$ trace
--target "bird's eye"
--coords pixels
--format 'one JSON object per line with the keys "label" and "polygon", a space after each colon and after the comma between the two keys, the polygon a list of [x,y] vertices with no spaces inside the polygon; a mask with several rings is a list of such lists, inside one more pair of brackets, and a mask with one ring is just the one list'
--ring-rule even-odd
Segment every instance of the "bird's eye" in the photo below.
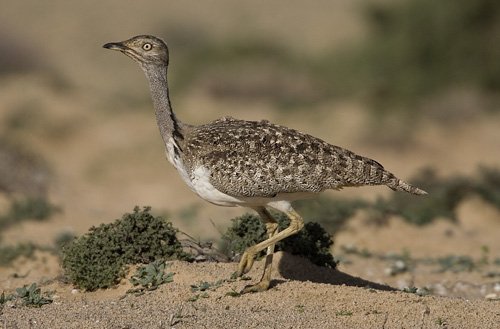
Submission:
{"label": "bird's eye", "polygon": [[146,43],[141,47],[146,51],[148,51],[152,49],[152,44],[148,43]]}

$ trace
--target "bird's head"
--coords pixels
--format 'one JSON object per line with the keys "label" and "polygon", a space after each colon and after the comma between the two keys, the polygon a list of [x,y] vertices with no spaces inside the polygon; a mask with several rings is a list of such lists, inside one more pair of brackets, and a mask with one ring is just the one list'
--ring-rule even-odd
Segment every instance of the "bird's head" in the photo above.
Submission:
{"label": "bird's head", "polygon": [[162,40],[156,37],[148,35],[140,35],[121,42],[107,43],[102,47],[113,50],[117,50],[132,58],[141,65],[155,65],[166,66],[168,65],[169,57],[168,49],[166,43]]}

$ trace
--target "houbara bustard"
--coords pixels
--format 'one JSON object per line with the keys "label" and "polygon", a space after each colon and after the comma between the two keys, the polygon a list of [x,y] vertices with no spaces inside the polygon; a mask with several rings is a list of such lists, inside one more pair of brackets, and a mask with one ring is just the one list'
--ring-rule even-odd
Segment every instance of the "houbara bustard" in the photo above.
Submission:
{"label": "houbara bustard", "polygon": [[[211,203],[222,206],[241,206],[254,209],[265,223],[268,239],[248,248],[242,256],[236,273],[241,276],[250,270],[258,253],[267,248],[267,253],[263,276],[258,283],[245,287],[243,292],[254,292],[267,290],[270,286],[272,259],[275,243],[299,232],[303,226],[303,218],[290,206],[292,201],[312,196],[328,189],[340,189],[344,187],[371,185],[385,185],[395,190],[421,195],[426,192],[403,181],[385,169],[380,163],[296,130],[264,121],[247,121],[226,117],[198,126],[183,123],[174,114],[169,97],[167,70],[169,62],[169,53],[166,43],[155,36],[141,35],[122,42],[107,43],[103,47],[121,52],[136,61],[144,72],[149,83],[158,126],[165,145],[167,157],[189,187],[202,198]],[[286,214],[290,220],[290,225],[279,233],[276,221],[266,208],[272,208]]]}

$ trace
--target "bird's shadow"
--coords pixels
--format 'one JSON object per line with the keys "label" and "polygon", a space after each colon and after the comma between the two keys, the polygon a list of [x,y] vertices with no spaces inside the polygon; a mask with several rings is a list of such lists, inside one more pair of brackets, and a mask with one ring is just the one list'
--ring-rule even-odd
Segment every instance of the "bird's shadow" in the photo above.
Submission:
{"label": "bird's shadow", "polygon": [[[275,254],[275,260],[274,264],[277,265],[277,270],[283,278],[288,280],[307,281],[335,285],[342,285],[367,288],[385,291],[396,291],[399,290],[387,285],[377,283],[353,276],[335,269],[325,267],[321,267],[313,264],[307,259],[284,252],[279,252]],[[271,287],[284,283],[286,280],[272,280]]]}

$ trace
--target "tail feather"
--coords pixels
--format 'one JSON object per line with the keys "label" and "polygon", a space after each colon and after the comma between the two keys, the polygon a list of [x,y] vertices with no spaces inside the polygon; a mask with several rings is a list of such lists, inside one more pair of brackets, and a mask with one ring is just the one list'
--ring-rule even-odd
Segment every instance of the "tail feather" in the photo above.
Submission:
{"label": "tail feather", "polygon": [[402,191],[417,195],[425,195],[429,194],[427,192],[412,185],[398,178],[394,177],[386,184],[388,187],[396,191]]}
{"label": "tail feather", "polygon": [[396,191],[402,191],[417,195],[425,195],[429,193],[412,185],[398,178],[393,174],[385,169],[381,164],[374,160],[351,153],[349,158],[345,161],[349,164],[343,168],[351,170],[346,176],[343,186],[379,185],[385,185]]}

